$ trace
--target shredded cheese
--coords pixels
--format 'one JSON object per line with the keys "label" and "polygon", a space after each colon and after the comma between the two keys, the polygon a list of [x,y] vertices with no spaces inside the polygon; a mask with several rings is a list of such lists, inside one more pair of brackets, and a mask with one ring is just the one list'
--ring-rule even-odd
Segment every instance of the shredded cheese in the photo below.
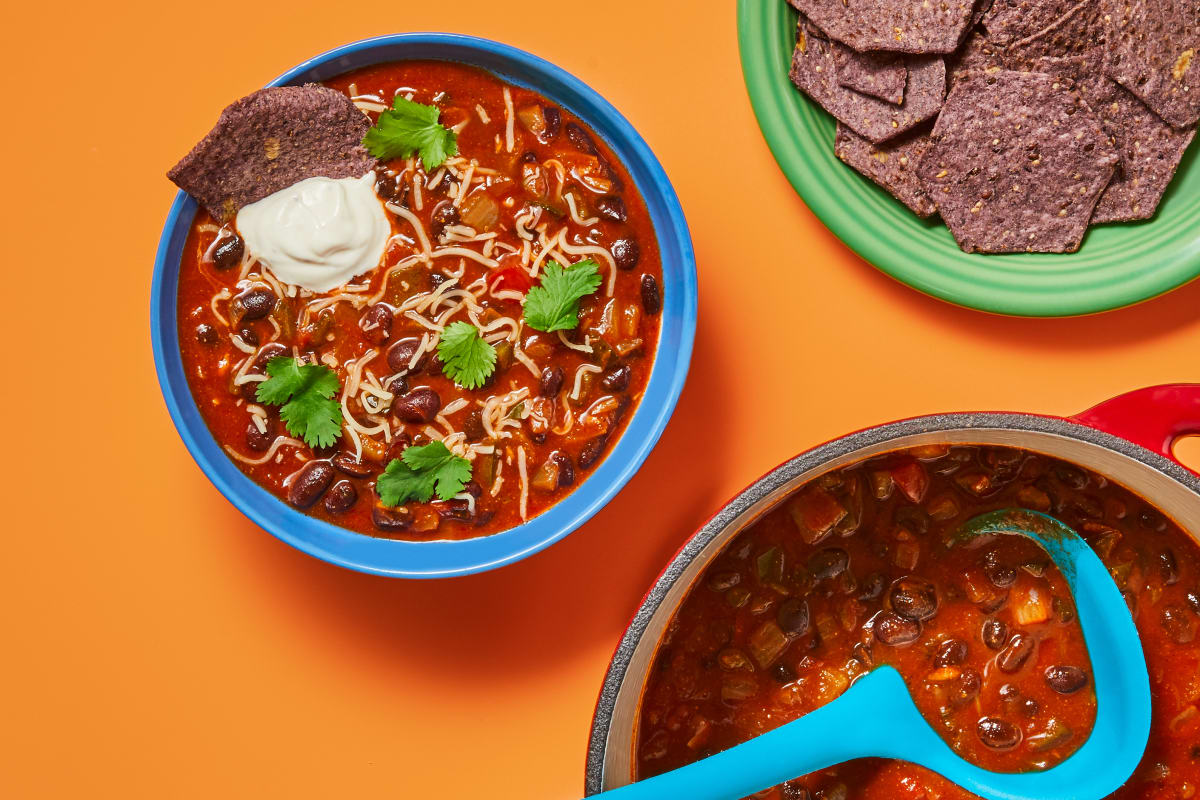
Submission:
{"label": "shredded cheese", "polygon": [[520,515],[523,520],[527,518],[527,510],[529,490],[525,450],[522,445],[517,447],[517,458],[521,489],[519,507]]}
{"label": "shredded cheese", "polygon": [[570,395],[572,399],[579,399],[582,386],[582,380],[584,375],[588,373],[601,373],[603,369],[598,366],[590,364],[581,364],[576,370],[573,389]]}
{"label": "shredded cheese", "polygon": [[506,118],[505,145],[507,152],[513,152],[515,145],[515,132],[514,128],[515,120],[515,115],[511,93],[506,85],[503,90]]}
{"label": "shredded cheese", "polygon": [[274,441],[270,447],[263,456],[253,459],[242,455],[229,445],[225,445],[224,448],[229,455],[236,460],[249,465],[260,465],[266,463],[271,460],[282,447],[287,446],[298,448],[304,448],[303,442],[288,437],[278,436]]}

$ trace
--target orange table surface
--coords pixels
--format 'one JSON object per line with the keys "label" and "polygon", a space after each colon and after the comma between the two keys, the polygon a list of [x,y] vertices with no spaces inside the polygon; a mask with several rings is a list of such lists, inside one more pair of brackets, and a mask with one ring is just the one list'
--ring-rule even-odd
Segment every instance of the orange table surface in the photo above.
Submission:
{"label": "orange table surface", "polygon": [[[758,131],[741,81],[733,3],[651,3],[635,0],[535,5],[462,0],[448,3],[21,3],[5,14],[2,214],[4,295],[0,334],[4,347],[0,615],[0,797],[302,797],[571,798],[581,795],[585,746],[595,697],[613,647],[650,582],[684,539],[733,493],[782,459],[851,430],[909,415],[951,410],[1006,409],[1068,414],[1135,386],[1200,378],[1200,284],[1129,310],[1076,320],[1032,321],[1000,318],[951,307],[895,283],[855,257],[821,226],[784,181]],[[222,107],[294,64],[333,45],[384,32],[442,29],[492,37],[535,52],[574,73],[612,101],[644,135],[670,174],[692,226],[700,271],[701,315],[690,379],[663,440],[625,491],[581,530],[546,552],[495,573],[437,582],[394,581],[346,572],[293,551],[248,522],[216,492],[189,457],[170,422],[155,379],[149,340],[149,288],[155,244],[174,189],[163,174],[210,127]]]}

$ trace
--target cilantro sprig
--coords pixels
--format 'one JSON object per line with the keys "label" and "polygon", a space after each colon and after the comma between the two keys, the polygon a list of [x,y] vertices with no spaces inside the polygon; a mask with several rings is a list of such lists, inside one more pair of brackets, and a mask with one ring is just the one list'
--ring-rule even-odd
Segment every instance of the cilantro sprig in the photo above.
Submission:
{"label": "cilantro sprig", "polygon": [[392,108],[381,113],[374,126],[369,129],[363,139],[363,144],[370,154],[381,160],[410,157],[414,152],[418,152],[427,171],[438,167],[450,156],[457,154],[457,134],[439,123],[440,111],[436,106],[421,104],[401,96],[395,96]]}
{"label": "cilantro sprig", "polygon": [[256,398],[261,403],[280,406],[280,415],[290,434],[301,437],[310,447],[329,447],[340,437],[343,418],[340,404],[334,398],[339,388],[337,374],[324,365],[302,365],[292,357],[280,356],[269,360],[266,366],[268,379],[260,383],[256,391]]}
{"label": "cilantro sprig", "polygon": [[468,389],[473,389],[481,387],[495,370],[497,355],[494,346],[483,340],[477,328],[469,322],[459,321],[446,326],[441,334],[438,345],[438,352],[445,374],[461,386]]}
{"label": "cilantro sprig", "polygon": [[377,478],[376,490],[382,503],[386,506],[396,506],[408,501],[428,502],[435,494],[443,501],[451,499],[462,491],[472,475],[471,461],[453,454],[441,441],[434,441],[427,445],[406,447],[399,459],[393,459],[382,474]]}
{"label": "cilantro sprig", "polygon": [[597,291],[601,283],[598,265],[593,259],[586,259],[565,268],[553,260],[547,262],[540,285],[529,290],[526,297],[523,314],[526,323],[529,327],[546,332],[575,329],[578,325],[579,301],[584,297]]}

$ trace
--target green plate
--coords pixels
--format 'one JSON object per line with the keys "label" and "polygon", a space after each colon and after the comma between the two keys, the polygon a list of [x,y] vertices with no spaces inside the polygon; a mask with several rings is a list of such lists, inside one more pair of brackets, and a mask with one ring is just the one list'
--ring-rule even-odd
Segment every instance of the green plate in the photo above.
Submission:
{"label": "green plate", "polygon": [[760,127],[777,161],[799,195],[822,222],[849,247],[880,270],[915,289],[959,305],[1002,314],[1040,317],[1080,315],[1113,309],[1155,297],[1200,276],[1200,171],[1194,147],[1188,152],[1154,219],[1142,222],[1093,226],[1075,254],[978,255],[961,252],[941,220],[922,221],[867,179],[841,163],[834,155],[835,120],[793,86],[788,76],[798,14],[783,0],[739,0],[738,18],[741,59],[746,84]]}

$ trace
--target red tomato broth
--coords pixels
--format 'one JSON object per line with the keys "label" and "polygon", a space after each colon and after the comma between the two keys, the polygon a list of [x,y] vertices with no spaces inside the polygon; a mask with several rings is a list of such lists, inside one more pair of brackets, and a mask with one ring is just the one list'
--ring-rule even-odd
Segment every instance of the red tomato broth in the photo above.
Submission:
{"label": "red tomato broth", "polygon": [[[562,385],[545,398],[546,383],[514,356],[512,342],[497,342],[499,361],[494,377],[476,391],[454,385],[430,359],[407,376],[408,390],[426,386],[439,394],[442,408],[461,396],[469,405],[445,418],[455,432],[480,425],[468,419],[488,397],[527,389],[524,407],[532,411],[496,443],[500,451],[484,471],[475,460],[474,510],[466,500],[407,504],[407,523],[398,529],[380,525],[377,515],[393,521],[399,514],[381,507],[372,488],[374,476],[402,451],[404,435],[414,444],[428,443],[427,426],[444,433],[439,423],[413,424],[389,416],[392,440],[371,442],[360,461],[346,430],[333,449],[280,447],[281,456],[259,465],[234,459],[245,474],[284,500],[301,464],[348,454],[362,476],[333,472],[354,486],[357,498],[349,509],[334,513],[317,501],[307,513],[360,533],[401,538],[469,538],[498,532],[520,524],[518,464],[512,449],[524,449],[530,486],[526,519],[545,511],[583,481],[621,433],[646,388],[659,335],[658,310],[644,303],[644,282],[651,281],[661,304],[662,274],[652,221],[626,170],[582,122],[530,90],[508,85],[516,115],[541,108],[543,121],[557,109],[558,132],[538,137],[520,121],[514,122],[514,148],[506,149],[505,82],[477,68],[445,62],[397,62],[360,69],[325,83],[347,94],[376,96],[387,103],[401,91],[417,102],[438,105],[446,127],[468,121],[458,135],[458,155],[477,164],[475,175],[494,170],[462,200],[457,214],[440,229],[461,224],[474,197],[487,195],[478,218],[491,224],[479,230],[519,251],[491,250],[496,267],[453,256],[398,269],[420,251],[420,239],[405,220],[389,212],[393,236],[382,267],[352,282],[370,284],[365,296],[384,294],[382,302],[364,307],[343,301],[306,320],[293,304],[295,335],[273,335],[269,318],[247,324],[253,337],[320,359],[327,353],[335,359],[341,388],[348,384],[347,362],[375,350],[377,356],[363,368],[388,389],[387,349],[401,339],[421,336],[425,328],[395,312],[401,302],[437,287],[462,269],[457,289],[484,280],[478,300],[490,318],[521,319],[520,298],[494,295],[496,291],[526,292],[536,282],[523,255],[515,221],[546,199],[533,226],[532,258],[563,226],[573,246],[595,245],[610,254],[625,242],[618,270],[601,257],[558,253],[564,266],[590,256],[598,262],[603,281],[599,292],[580,301],[580,327],[563,338],[576,345],[590,341],[591,354],[569,347],[559,336],[525,328],[519,338],[523,351],[540,370],[562,369]],[[192,226],[181,267],[178,307],[180,348],[193,395],[215,439],[227,449],[260,459],[263,449],[250,449],[252,391],[235,391],[230,378],[248,356],[231,341],[236,328],[222,323],[212,306],[231,320],[230,300],[213,300],[223,290],[239,295],[239,269],[218,270],[210,254],[215,239],[231,234],[201,210]],[[438,251],[435,214],[448,213],[450,174],[440,169],[425,172],[418,159],[388,161],[377,190],[416,215]],[[392,314],[391,333],[381,343],[364,314],[387,303]],[[565,180],[556,185],[573,196],[587,225],[578,224],[556,189],[555,160],[564,166]],[[276,408],[267,407],[269,436],[286,436]],[[208,326],[219,334],[216,344],[201,343],[197,326]],[[596,210],[616,197],[622,222]],[[356,395],[347,401],[360,420],[365,408]],[[481,251],[486,242],[445,242]],[[502,480],[493,498],[494,482],[484,483],[481,471]],[[578,369],[593,366],[579,375],[579,398],[573,397]],[[303,304],[339,293],[335,292],[299,299]],[[415,198],[417,179],[422,180],[420,209]],[[612,297],[605,291],[612,271]],[[440,170],[446,177],[430,187]]]}
{"label": "red tomato broth", "polygon": [[[1117,798],[1192,798],[1200,785],[1200,651],[1194,641],[1200,618],[1200,546],[1138,496],[1093,473],[1048,457],[1005,448],[926,448],[895,453],[826,474],[806,484],[735,537],[692,587],[661,639],[640,705],[635,758],[637,775],[646,778],[720,751],[797,717],[835,698],[874,664],[888,663],[900,670],[922,714],[961,756],[989,770],[1016,771],[1045,768],[1061,761],[1084,742],[1094,720],[1096,699],[1090,683],[1066,694],[1051,687],[1046,668],[1065,666],[1091,672],[1066,582],[1035,543],[1011,536],[949,547],[947,536],[971,516],[1003,507],[1026,507],[1051,513],[1081,532],[1105,562],[1127,597],[1144,645],[1153,693],[1154,719],[1146,757]],[[974,796],[925,769],[901,762],[866,758],[814,773],[758,795],[776,800],[843,800],[847,798],[966,799]],[[894,603],[895,586],[923,588],[922,580],[935,586],[936,609],[910,644],[885,644],[883,639],[905,632],[898,609],[914,617],[912,598]],[[1020,742],[1004,749],[984,744],[978,721],[999,719],[1005,732],[1019,731]],[[1019,633],[1033,641],[1025,660],[1012,656],[1012,638]],[[1072,688],[1061,671],[1054,673],[1060,689]],[[879,626],[884,616],[897,617],[899,624]],[[984,641],[984,622],[990,623],[990,645]]]}

